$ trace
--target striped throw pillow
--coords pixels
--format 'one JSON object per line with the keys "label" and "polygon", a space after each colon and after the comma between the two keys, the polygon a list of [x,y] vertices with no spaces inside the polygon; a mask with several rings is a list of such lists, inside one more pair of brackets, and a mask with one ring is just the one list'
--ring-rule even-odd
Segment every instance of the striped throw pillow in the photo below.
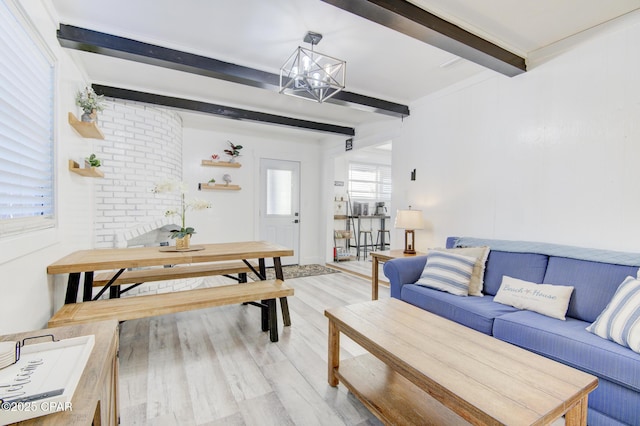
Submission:
{"label": "striped throw pillow", "polygon": [[420,278],[416,283],[428,287],[448,292],[455,295],[467,296],[469,291],[469,286],[476,258],[447,252],[433,251],[428,251],[426,264]]}
{"label": "striped throw pillow", "polygon": [[611,340],[636,352],[640,353],[640,280],[634,278],[629,275],[623,282],[616,291],[613,297],[607,306],[597,318],[595,322],[585,329],[605,339]]}

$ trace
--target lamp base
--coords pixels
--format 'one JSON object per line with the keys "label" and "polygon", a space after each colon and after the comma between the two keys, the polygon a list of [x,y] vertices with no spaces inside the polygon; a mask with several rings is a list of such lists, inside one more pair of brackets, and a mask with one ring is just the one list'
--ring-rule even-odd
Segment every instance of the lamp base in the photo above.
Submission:
{"label": "lamp base", "polygon": [[403,253],[406,254],[416,254],[416,252],[414,248],[414,230],[405,230],[405,245]]}

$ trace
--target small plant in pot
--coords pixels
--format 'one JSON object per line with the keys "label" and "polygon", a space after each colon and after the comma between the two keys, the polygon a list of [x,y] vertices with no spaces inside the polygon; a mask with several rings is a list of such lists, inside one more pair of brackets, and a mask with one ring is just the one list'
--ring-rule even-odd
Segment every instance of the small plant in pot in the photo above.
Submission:
{"label": "small plant in pot", "polygon": [[228,141],[230,148],[224,150],[225,154],[229,155],[231,159],[228,161],[232,163],[235,162],[236,157],[240,156],[240,150],[244,148],[243,147],[242,145],[235,145],[230,141]]}
{"label": "small plant in pot", "polygon": [[85,90],[79,90],[76,94],[76,105],[83,109],[83,113],[80,119],[84,122],[95,122],[97,118],[97,112],[100,112],[104,110],[103,95],[97,95],[92,87],[85,87]]}
{"label": "small plant in pot", "polygon": [[89,157],[85,158],[85,165],[88,167],[100,167],[101,165],[101,160],[97,158],[95,154],[92,153]]}

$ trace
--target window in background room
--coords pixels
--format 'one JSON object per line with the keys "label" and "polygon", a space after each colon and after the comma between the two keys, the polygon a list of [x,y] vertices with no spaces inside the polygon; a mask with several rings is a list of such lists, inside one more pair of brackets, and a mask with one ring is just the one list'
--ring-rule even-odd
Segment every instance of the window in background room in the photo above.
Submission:
{"label": "window in background room", "polygon": [[349,177],[348,188],[351,200],[366,203],[371,203],[381,201],[390,201],[392,188],[391,179],[391,166],[387,165],[352,162],[349,163]]}
{"label": "window in background room", "polygon": [[52,55],[48,54],[32,29],[28,27],[12,1],[0,0],[0,238],[33,230],[54,227],[53,113],[54,69]]}

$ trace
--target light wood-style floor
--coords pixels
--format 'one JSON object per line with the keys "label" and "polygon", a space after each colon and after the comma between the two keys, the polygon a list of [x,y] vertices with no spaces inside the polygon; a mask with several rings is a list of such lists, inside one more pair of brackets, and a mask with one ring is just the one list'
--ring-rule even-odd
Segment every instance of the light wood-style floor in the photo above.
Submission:
{"label": "light wood-style floor", "polygon": [[[380,425],[379,421],[351,394],[341,385],[334,389],[327,384],[327,321],[323,311],[327,308],[371,300],[370,281],[345,273],[286,280],[287,284],[295,288],[295,296],[288,298],[293,326],[284,328],[279,316],[280,340],[276,343],[270,342],[268,333],[260,331],[260,313],[257,307],[236,305],[123,322],[120,334],[120,411],[121,425]],[[364,350],[344,336],[341,340],[343,358],[363,354]],[[230,282],[226,278],[214,277],[209,280],[210,285]],[[390,297],[388,288],[380,286],[380,298]]]}

